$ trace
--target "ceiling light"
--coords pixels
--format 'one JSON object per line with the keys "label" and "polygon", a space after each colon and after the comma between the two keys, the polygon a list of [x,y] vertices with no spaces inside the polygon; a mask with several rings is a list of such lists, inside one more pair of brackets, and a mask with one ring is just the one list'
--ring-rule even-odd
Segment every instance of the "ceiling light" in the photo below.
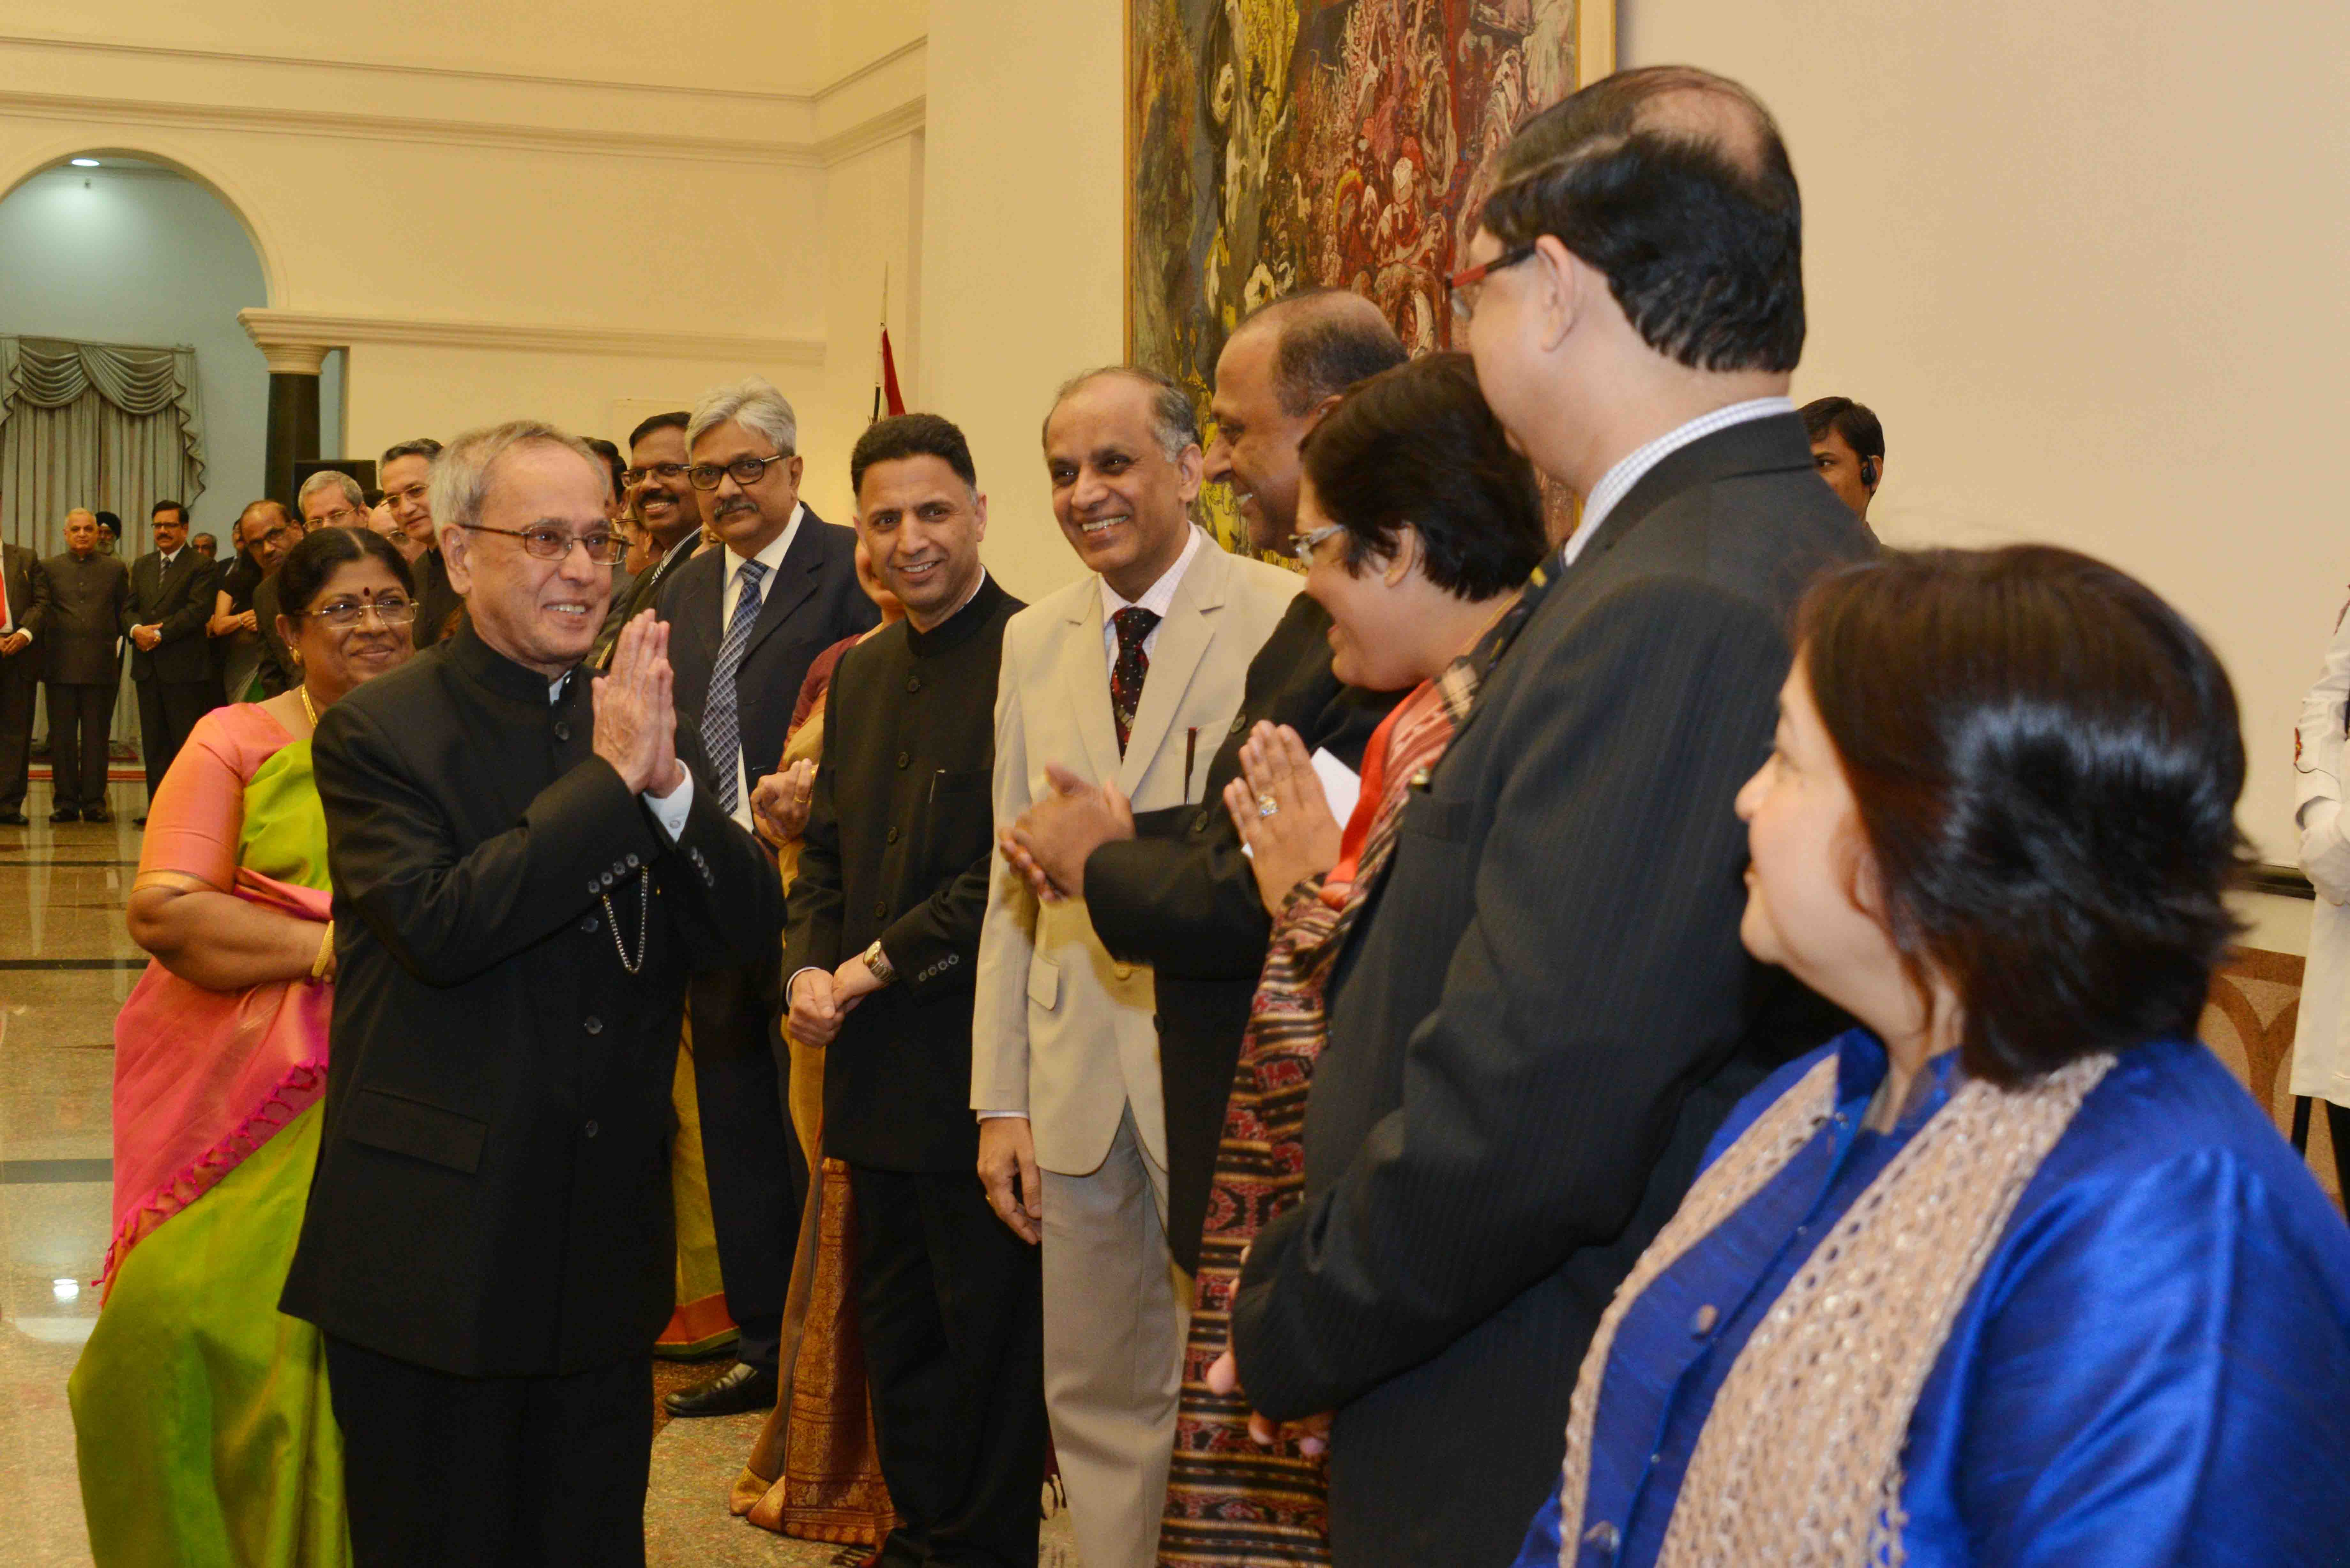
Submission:
{"label": "ceiling light", "polygon": [[99,159],[78,157],[70,160],[72,166],[83,168],[96,168],[101,166]]}

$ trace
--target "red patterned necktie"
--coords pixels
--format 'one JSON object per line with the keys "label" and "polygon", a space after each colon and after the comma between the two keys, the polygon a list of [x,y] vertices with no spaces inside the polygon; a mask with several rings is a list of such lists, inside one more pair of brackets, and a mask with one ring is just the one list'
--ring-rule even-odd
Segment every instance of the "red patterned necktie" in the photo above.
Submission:
{"label": "red patterned necktie", "polygon": [[1130,606],[1114,613],[1112,619],[1118,647],[1110,675],[1110,691],[1114,721],[1120,754],[1125,753],[1149,665],[1143,643],[1161,618],[1155,611]]}

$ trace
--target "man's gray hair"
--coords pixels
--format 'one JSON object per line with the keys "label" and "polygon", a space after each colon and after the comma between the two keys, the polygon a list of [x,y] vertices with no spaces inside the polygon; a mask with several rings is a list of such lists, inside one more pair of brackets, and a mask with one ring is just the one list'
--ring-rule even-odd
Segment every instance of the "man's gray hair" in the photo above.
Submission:
{"label": "man's gray hair", "polygon": [[1048,431],[1052,415],[1076,392],[1095,379],[1118,375],[1142,383],[1151,392],[1151,422],[1154,435],[1170,462],[1178,462],[1186,449],[1201,443],[1197,411],[1190,396],[1170,376],[1150,368],[1130,364],[1097,367],[1071,378],[1057,389],[1044,422]]}
{"label": "man's gray hair", "polygon": [[364,498],[364,492],[355,478],[338,470],[320,470],[310,475],[304,483],[297,494],[296,507],[297,513],[304,512],[310,495],[330,488],[338,488],[349,506],[363,520],[369,509]]}
{"label": "man's gray hair", "polygon": [[689,451],[702,435],[724,422],[735,421],[766,439],[781,455],[796,453],[796,418],[791,404],[771,382],[755,376],[704,392],[692,411],[685,432]]}
{"label": "man's gray hair", "polygon": [[431,472],[431,514],[436,526],[470,526],[478,524],[497,461],[516,448],[536,445],[556,446],[575,453],[596,472],[609,495],[609,470],[605,462],[580,440],[550,424],[539,421],[521,420],[466,431],[451,441],[433,459]]}

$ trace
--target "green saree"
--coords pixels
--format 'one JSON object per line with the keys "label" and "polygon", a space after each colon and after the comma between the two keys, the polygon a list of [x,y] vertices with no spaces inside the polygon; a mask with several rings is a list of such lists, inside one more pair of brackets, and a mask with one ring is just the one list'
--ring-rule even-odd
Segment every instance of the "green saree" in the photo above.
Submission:
{"label": "green saree", "polygon": [[[83,1500],[98,1564],[235,1564],[244,1568],[335,1568],[348,1563],[340,1438],[329,1405],[323,1344],[314,1326],[276,1311],[316,1165],[326,1053],[327,987],[283,981],[234,995],[205,992],[152,964],[117,1022],[117,1223],[104,1308],[69,1383]],[[307,919],[326,919],[326,834],[306,741],[291,741],[258,707],[238,706],[207,716],[157,794],[140,871],[174,871]]]}

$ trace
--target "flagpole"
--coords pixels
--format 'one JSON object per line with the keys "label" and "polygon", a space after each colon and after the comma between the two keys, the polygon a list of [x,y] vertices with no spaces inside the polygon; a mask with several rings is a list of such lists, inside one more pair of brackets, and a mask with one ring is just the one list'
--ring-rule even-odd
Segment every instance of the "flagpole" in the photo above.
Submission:
{"label": "flagpole", "polygon": [[882,344],[886,337],[889,268],[886,261],[880,299],[879,328],[876,341],[876,368],[872,412],[868,422],[878,421],[883,408],[884,359]]}

